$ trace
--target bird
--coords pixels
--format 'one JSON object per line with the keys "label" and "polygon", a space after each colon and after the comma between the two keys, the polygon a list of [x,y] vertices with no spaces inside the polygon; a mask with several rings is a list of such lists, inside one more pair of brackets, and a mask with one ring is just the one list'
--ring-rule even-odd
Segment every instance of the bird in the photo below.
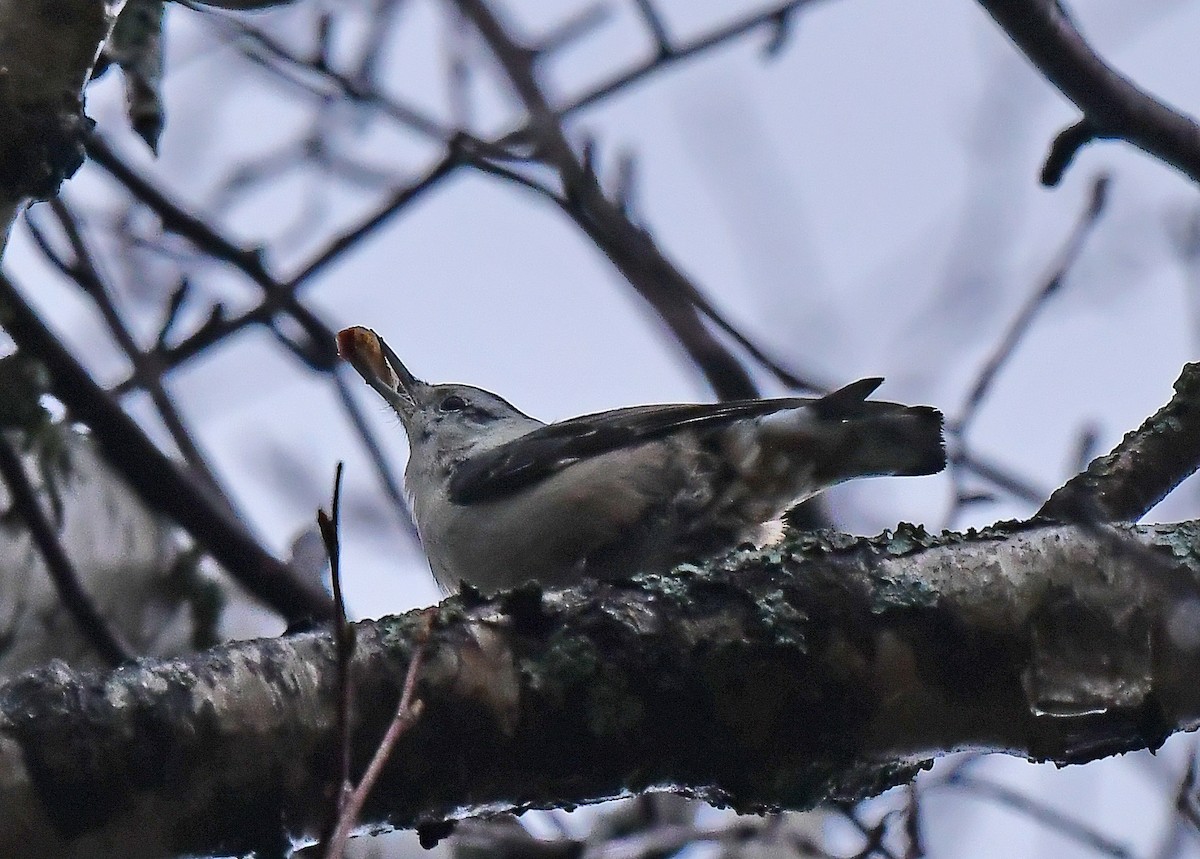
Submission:
{"label": "bird", "polygon": [[868,476],[918,476],[939,473],[946,465],[942,415],[936,408],[867,400],[884,380],[863,378],[820,398],[751,399],[704,404],[656,404],[620,408],[548,424],[528,416],[497,394],[466,384],[431,384],[414,377],[383,339],[369,328],[354,326],[337,335],[339,353],[394,410],[408,437],[409,451],[404,483],[419,537],[436,581],[448,594],[467,584],[489,596],[531,581],[545,587],[567,587],[588,579],[613,580],[702,560],[745,543],[761,545],[778,532],[779,517],[796,504],[846,480]]}

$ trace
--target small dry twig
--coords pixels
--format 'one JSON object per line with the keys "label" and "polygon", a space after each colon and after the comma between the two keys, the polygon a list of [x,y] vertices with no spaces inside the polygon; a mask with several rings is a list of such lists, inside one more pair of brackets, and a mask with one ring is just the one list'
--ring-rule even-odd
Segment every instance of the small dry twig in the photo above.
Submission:
{"label": "small dry twig", "polygon": [[352,659],[355,645],[353,628],[348,624],[340,573],[340,501],[344,463],[339,461],[336,465],[330,513],[318,509],[317,522],[329,562],[335,607],[334,634],[337,662],[338,707],[336,722],[340,768],[330,821],[321,841],[329,843],[352,789],[350,778],[352,690]]}
{"label": "small dry twig", "polygon": [[401,697],[394,717],[388,727],[358,785],[347,795],[336,825],[328,843],[325,859],[342,859],[350,833],[356,824],[364,804],[387,762],[396,743],[411,727],[419,717],[424,707],[422,699],[412,700],[424,653],[424,646],[431,628],[434,609],[427,614],[427,623],[408,667]]}
{"label": "small dry twig", "polygon": [[340,569],[340,502],[344,464],[340,461],[336,467],[330,514],[318,509],[317,522],[328,555],[335,606],[334,633],[337,661],[338,705],[336,730],[338,739],[339,775],[330,822],[321,840],[324,859],[341,859],[351,831],[356,824],[365,801],[387,761],[396,742],[418,718],[424,702],[412,699],[432,619],[431,612],[409,664],[397,711],[358,785],[354,786],[350,778],[353,695],[352,664],[355,643],[353,627],[347,621]]}

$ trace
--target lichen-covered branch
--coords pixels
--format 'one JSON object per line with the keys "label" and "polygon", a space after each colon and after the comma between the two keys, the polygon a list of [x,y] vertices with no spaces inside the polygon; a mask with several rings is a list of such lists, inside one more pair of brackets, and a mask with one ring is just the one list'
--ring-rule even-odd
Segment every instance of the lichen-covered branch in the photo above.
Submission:
{"label": "lichen-covered branch", "polygon": [[83,91],[101,46],[110,33],[122,3],[115,0],[63,0],[51,3],[30,3],[25,0],[0,0],[0,141],[0,247],[2,251],[15,214],[24,200],[52,196],[62,181],[74,173],[84,160],[83,138],[91,125],[83,113]]}
{"label": "lichen-covered branch", "polygon": [[[872,540],[833,534],[791,533],[782,544],[659,575],[548,593],[531,587],[487,600],[467,593],[438,607],[417,692],[425,707],[420,720],[399,743],[362,817],[364,824],[421,825],[479,812],[567,805],[666,786],[745,810],[806,807],[827,798],[868,795],[901,781],[942,751],[975,747],[1068,764],[1160,744],[1168,734],[1200,725],[1200,641],[1192,621],[1200,594],[1200,523],[1118,529],[1115,541],[1072,526],[1021,523],[935,538],[911,526]],[[329,633],[237,643],[174,662],[145,662],[109,673],[75,673],[58,663],[0,688],[0,854],[64,857],[116,852],[131,857],[273,849],[319,829],[336,776],[336,656]],[[356,625],[354,767],[360,773],[393,714],[411,654],[428,618],[411,615]]]}
{"label": "lichen-covered branch", "polygon": [[1094,460],[1085,471],[1077,475],[1052,494],[1039,512],[1039,516],[1062,521],[1137,521],[1182,481],[1200,468],[1200,364],[1186,364],[1174,385],[1175,394],[1167,404],[1126,435],[1113,451]]}

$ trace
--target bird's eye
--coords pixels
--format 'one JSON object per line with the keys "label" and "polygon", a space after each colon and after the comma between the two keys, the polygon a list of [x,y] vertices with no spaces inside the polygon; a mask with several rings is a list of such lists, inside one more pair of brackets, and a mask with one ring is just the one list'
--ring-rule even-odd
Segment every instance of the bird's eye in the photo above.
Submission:
{"label": "bird's eye", "polygon": [[459,411],[467,407],[467,403],[465,399],[458,395],[448,395],[441,403],[439,408],[443,411]]}

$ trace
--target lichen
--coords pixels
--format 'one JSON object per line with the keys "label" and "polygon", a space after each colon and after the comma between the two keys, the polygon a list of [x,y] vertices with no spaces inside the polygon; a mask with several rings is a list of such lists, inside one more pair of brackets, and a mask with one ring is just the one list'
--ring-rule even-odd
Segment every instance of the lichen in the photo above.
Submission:
{"label": "lichen", "polygon": [[645,715],[643,703],[634,695],[629,693],[622,678],[608,675],[603,682],[589,684],[586,707],[588,729],[596,737],[618,736],[634,732],[642,723]]}
{"label": "lichen", "polygon": [[914,525],[909,523],[901,522],[897,526],[894,532],[885,531],[882,537],[884,541],[883,549],[888,555],[899,557],[914,553],[940,544],[941,540],[927,531],[922,525]]}
{"label": "lichen", "polygon": [[783,647],[795,648],[799,653],[807,653],[807,641],[804,632],[804,625],[809,619],[807,614],[795,606],[783,590],[776,589],[760,597],[756,604],[759,610],[757,617],[759,627],[768,634],[773,643]]}
{"label": "lichen", "polygon": [[603,660],[590,641],[582,636],[562,635],[553,636],[545,648],[534,658],[520,659],[518,665],[519,674],[526,679],[528,688],[542,695],[554,706],[562,706],[570,702],[575,691],[591,685],[601,673]]}
{"label": "lichen", "polygon": [[863,538],[848,534],[828,530],[810,531],[788,530],[783,540],[774,546],[781,560],[789,559],[795,562],[800,562],[850,550],[858,546],[863,542]]}
{"label": "lichen", "polygon": [[1168,549],[1175,558],[1184,559],[1191,559],[1192,565],[1197,562],[1197,548],[1200,544],[1200,522],[1181,522],[1165,528],[1154,528],[1150,533],[1153,545]]}
{"label": "lichen", "polygon": [[873,615],[881,615],[901,609],[922,608],[932,608],[936,606],[941,595],[939,590],[920,577],[897,578],[879,575],[872,578],[872,585],[869,608]]}

